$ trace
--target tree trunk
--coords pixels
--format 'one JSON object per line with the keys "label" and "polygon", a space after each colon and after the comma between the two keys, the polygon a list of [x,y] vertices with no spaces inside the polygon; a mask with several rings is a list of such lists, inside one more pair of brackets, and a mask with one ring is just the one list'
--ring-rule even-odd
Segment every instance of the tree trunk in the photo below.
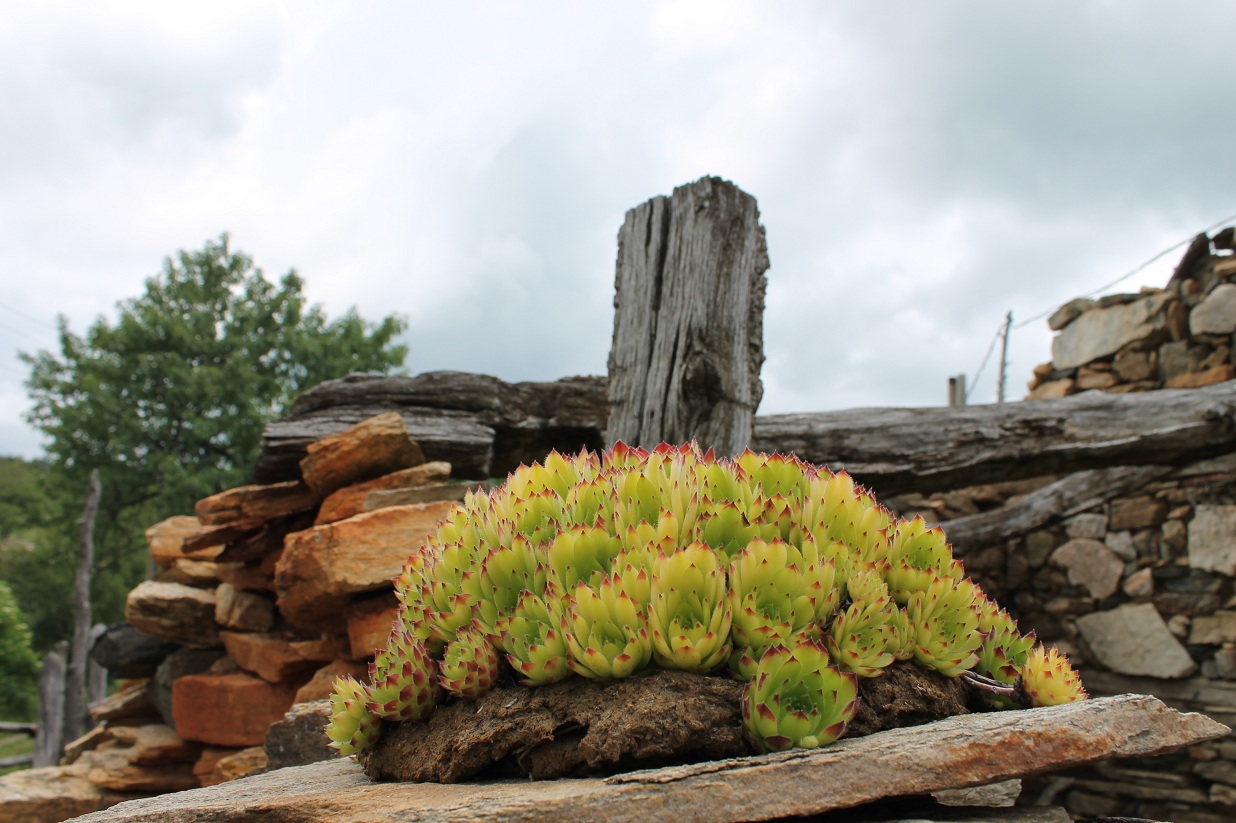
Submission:
{"label": "tree trunk", "polygon": [[56,765],[61,755],[64,741],[65,665],[68,643],[61,641],[43,658],[39,684],[40,694],[40,710],[38,731],[33,762],[35,768]]}
{"label": "tree trunk", "polygon": [[65,695],[64,740],[74,740],[82,734],[86,719],[87,700],[86,689],[88,655],[91,644],[91,631],[92,621],[90,595],[90,583],[94,560],[93,532],[101,491],[98,470],[93,470],[90,475],[88,492],[82,517],[80,521],[79,553],[75,579],[73,610],[73,635]]}
{"label": "tree trunk", "polygon": [[[108,670],[97,662],[91,657],[87,664],[86,693],[87,709],[92,708],[102,702],[107,696]],[[107,626],[102,623],[97,623],[91,629],[89,647],[92,651],[95,644],[107,631]],[[89,724],[93,727],[93,723]]]}
{"label": "tree trunk", "polygon": [[707,177],[674,190],[672,197],[657,197],[628,212],[618,237],[614,331],[608,367],[610,412],[606,441],[653,447],[663,441],[681,443],[694,438],[724,456],[732,456],[750,445],[754,414],[763,393],[759,373],[763,361],[762,318],[768,259],[765,237],[755,199],[725,180]]}

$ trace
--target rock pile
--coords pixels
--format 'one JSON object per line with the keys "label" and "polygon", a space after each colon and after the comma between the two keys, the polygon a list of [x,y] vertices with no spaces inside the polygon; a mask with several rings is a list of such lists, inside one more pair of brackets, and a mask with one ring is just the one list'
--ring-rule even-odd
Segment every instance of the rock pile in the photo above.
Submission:
{"label": "rock pile", "polygon": [[1236,378],[1233,335],[1236,330],[1236,256],[1232,256],[1234,230],[1230,227],[1210,238],[1203,234],[1194,240],[1165,289],[1144,288],[1140,293],[1111,295],[1095,300],[1081,297],[1062,306],[1048,320],[1050,328],[1058,333],[1052,343],[1052,361],[1036,367],[1027,398],[1056,398],[1093,388],[1109,392],[1136,392],[1167,388],[1195,388]]}
{"label": "rock pile", "polygon": [[[282,747],[273,754],[278,765],[330,757],[322,730],[322,704],[308,703],[326,697],[339,674],[367,677],[367,661],[386,641],[396,609],[392,583],[408,556],[473,485],[449,482],[450,464],[426,459],[397,413],[385,413],[308,446],[299,480],[233,489],[198,502],[194,516],[173,517],[147,530],[150,555],[161,570],[128,594],[125,625],[104,635],[94,655],[117,677],[129,678],[124,688],[92,713],[99,726],[67,747],[61,766],[21,773],[18,786],[10,778],[0,781],[0,821],[56,821],[135,797],[210,785],[265,770],[269,762],[265,745],[271,724],[300,725],[292,755]],[[295,703],[304,705],[283,720]]]}

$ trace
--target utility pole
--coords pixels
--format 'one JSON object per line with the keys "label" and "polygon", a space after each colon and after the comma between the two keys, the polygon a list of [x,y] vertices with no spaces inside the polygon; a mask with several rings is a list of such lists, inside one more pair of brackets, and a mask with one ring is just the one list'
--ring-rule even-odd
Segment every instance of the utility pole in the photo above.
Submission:
{"label": "utility pole", "polygon": [[1006,375],[1008,363],[1007,358],[1008,344],[1013,314],[1011,310],[1007,312],[1004,327],[1002,332],[1001,355],[999,370],[997,393],[997,404],[1003,404],[1005,400]]}
{"label": "utility pole", "polygon": [[966,405],[966,378],[964,373],[950,378],[949,380],[948,403],[949,407],[961,407]]}

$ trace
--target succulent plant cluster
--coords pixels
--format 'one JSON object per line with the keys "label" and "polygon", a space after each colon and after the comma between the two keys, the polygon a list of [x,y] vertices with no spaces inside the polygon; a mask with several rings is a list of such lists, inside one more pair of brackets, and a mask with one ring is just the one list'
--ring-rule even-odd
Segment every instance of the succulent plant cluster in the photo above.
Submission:
{"label": "succulent plant cluster", "polygon": [[724,672],[746,681],[742,709],[746,731],[763,751],[822,746],[840,737],[857,709],[858,678],[878,677],[892,662],[909,660],[953,678],[970,671],[1001,684],[1021,687],[1038,706],[1084,699],[1080,680],[1055,649],[1043,649],[965,575],[940,529],[895,517],[844,472],[834,473],[787,456],[744,453],[731,462],[691,445],[646,450],[618,444],[604,454],[550,455],[544,463],[519,468],[496,491],[472,493],[409,560],[395,582],[401,610],[389,642],[370,666],[371,685],[344,678],[336,686],[328,735],[344,755],[362,750],[376,738],[382,721],[425,719],[444,694],[472,701],[494,686],[504,658],[524,685],[537,686],[577,676],[603,680],[628,677],[652,665],[698,673]]}

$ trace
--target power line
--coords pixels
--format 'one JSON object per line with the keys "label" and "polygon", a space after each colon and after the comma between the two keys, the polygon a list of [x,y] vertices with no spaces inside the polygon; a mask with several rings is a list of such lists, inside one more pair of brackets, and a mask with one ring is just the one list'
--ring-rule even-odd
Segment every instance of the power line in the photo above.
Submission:
{"label": "power line", "polygon": [[0,303],[1,308],[25,320],[36,324],[44,328],[54,331],[58,331],[58,328],[54,325],[25,313],[6,304]]}
{"label": "power line", "polygon": [[965,399],[968,404],[970,397],[978,383],[979,379],[987,364],[994,349],[996,342],[1004,332],[1005,324],[1002,321],[991,341],[973,380],[965,394]]}
{"label": "power line", "polygon": [[[1192,242],[1196,235],[1191,235],[1170,247],[1159,252],[1132,270],[1113,281],[1079,297],[1087,298],[1096,296],[1130,278],[1170,253]],[[1011,328],[1015,330],[1048,316],[1056,310],[1059,306],[1054,306],[1022,321]],[[1207,233],[1236,219],[1236,214],[1232,214],[1204,228],[1201,233]]]}

